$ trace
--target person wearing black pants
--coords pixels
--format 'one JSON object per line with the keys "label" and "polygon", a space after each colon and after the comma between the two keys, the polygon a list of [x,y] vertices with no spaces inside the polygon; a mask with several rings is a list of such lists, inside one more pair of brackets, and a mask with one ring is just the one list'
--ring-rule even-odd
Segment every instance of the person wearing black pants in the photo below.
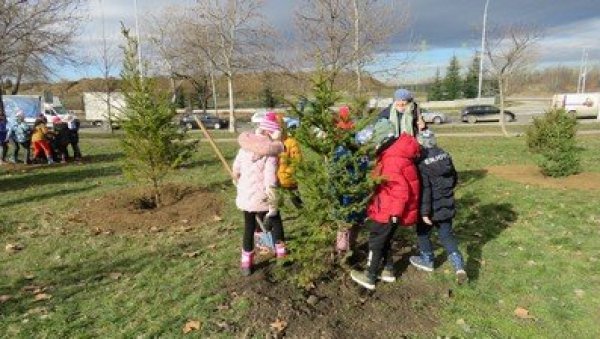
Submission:
{"label": "person wearing black pants", "polygon": [[[393,218],[388,224],[381,224],[371,220],[367,221],[366,226],[369,231],[369,255],[367,263],[367,270],[369,278],[374,281],[378,279],[381,265],[383,262],[383,270],[387,272],[393,272],[393,261],[391,253],[391,243],[398,226],[397,219]],[[391,278],[382,275],[381,279],[385,281]]]}
{"label": "person wearing black pants", "polygon": [[284,235],[282,219],[279,212],[273,216],[267,217],[267,212],[252,212],[244,211],[244,225],[243,248],[244,251],[249,252],[253,251],[254,247],[254,232],[260,229],[256,219],[259,218],[264,224],[268,224],[271,228],[274,243],[276,244],[284,242]]}

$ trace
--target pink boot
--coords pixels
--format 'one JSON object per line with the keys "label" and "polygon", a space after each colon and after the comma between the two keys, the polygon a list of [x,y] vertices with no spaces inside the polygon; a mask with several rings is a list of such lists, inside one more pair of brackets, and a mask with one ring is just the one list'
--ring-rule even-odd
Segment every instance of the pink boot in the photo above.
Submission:
{"label": "pink boot", "polygon": [[249,276],[252,272],[253,261],[254,253],[253,251],[247,252],[243,250],[242,249],[241,261],[240,266],[242,275],[245,276]]}
{"label": "pink boot", "polygon": [[278,258],[282,258],[286,256],[287,254],[285,244],[282,242],[278,242],[275,246],[276,257]]}

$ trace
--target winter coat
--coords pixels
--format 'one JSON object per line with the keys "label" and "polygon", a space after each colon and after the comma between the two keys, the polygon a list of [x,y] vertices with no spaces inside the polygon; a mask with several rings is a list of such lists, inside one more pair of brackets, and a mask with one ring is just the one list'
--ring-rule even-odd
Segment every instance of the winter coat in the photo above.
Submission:
{"label": "winter coat", "polygon": [[406,226],[416,223],[418,218],[420,187],[417,169],[414,163],[415,159],[419,156],[420,149],[416,139],[406,134],[402,134],[396,141],[379,155],[374,174],[385,181],[378,185],[367,209],[367,213],[369,218],[379,223],[386,224],[389,222],[391,217],[397,216],[399,224]]}
{"label": "winter coat", "polygon": [[41,122],[34,126],[34,130],[32,136],[31,141],[34,142],[45,140],[47,140],[47,135],[51,134],[50,133],[45,123]]}
{"label": "winter coat", "polygon": [[268,211],[270,207],[276,207],[274,195],[274,188],[277,184],[277,177],[276,175],[278,162],[276,155],[261,155],[254,152],[250,149],[261,149],[266,154],[272,145],[271,139],[265,136],[257,135],[251,138],[247,135],[239,139],[241,148],[236,157],[233,164],[233,173],[237,180],[237,189],[236,206],[241,210],[251,212],[261,212]]}
{"label": "winter coat", "polygon": [[288,136],[283,143],[284,147],[284,151],[279,154],[279,165],[277,175],[280,186],[286,188],[293,188],[297,187],[297,183],[294,177],[296,167],[302,156],[301,153],[299,144],[295,138]]}
{"label": "winter coat", "polygon": [[20,122],[15,122],[10,126],[9,131],[9,138],[19,143],[28,143],[31,138],[31,128],[26,122],[22,121]]}
{"label": "winter coat", "polygon": [[421,203],[420,212],[422,216],[428,216],[435,221],[441,221],[450,219],[454,217],[456,213],[454,195],[454,189],[457,183],[457,173],[455,169],[450,155],[439,147],[436,146],[431,148],[423,148],[421,157],[418,163],[418,167],[421,180]]}
{"label": "winter coat", "polygon": [[67,123],[63,122],[61,122],[53,125],[55,136],[53,140],[53,144],[58,148],[59,147],[68,145],[70,141],[70,131],[69,131]]}
{"label": "winter coat", "polygon": [[[413,130],[416,134],[418,130],[419,132],[418,125],[418,118],[421,114],[420,115],[420,110],[417,104],[413,103],[412,105],[406,107],[412,107],[413,111]],[[385,119],[389,120],[390,118],[390,114],[393,103],[379,113],[379,119]],[[403,113],[402,112],[398,112],[399,117],[398,118],[398,122],[402,121],[402,117]]]}
{"label": "winter coat", "polygon": [[4,143],[8,141],[8,133],[7,122],[6,120],[2,120],[1,122],[0,120],[0,142]]}

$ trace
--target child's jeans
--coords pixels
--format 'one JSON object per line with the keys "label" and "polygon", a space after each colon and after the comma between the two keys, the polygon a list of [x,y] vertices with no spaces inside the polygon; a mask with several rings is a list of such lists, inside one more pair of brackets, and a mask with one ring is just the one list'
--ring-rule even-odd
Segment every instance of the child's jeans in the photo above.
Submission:
{"label": "child's jeans", "polygon": [[[243,246],[243,250],[247,252],[253,251],[254,247],[254,233],[257,229],[260,229],[259,225],[257,224],[256,217],[260,218],[260,220],[265,220],[266,212],[250,212],[244,211],[244,217],[245,225],[244,229]],[[273,239],[275,243],[282,242],[284,241],[284,234],[281,216],[278,212],[275,216],[269,218],[269,223],[272,227],[271,232],[272,230]]]}
{"label": "child's jeans", "polygon": [[381,264],[383,262],[384,267],[390,269],[393,267],[393,259],[391,253],[391,245],[393,237],[399,225],[390,223],[385,224],[381,224],[372,220],[368,220],[365,225],[369,231],[369,255],[367,264],[368,276],[373,279],[376,279],[379,275]]}
{"label": "child's jeans", "polygon": [[452,226],[452,219],[441,221],[434,221],[432,226],[426,224],[421,221],[417,225],[417,234],[419,250],[426,253],[433,253],[433,246],[430,239],[430,235],[434,227],[438,229],[439,237],[442,244],[448,254],[451,254],[459,251],[457,243]]}

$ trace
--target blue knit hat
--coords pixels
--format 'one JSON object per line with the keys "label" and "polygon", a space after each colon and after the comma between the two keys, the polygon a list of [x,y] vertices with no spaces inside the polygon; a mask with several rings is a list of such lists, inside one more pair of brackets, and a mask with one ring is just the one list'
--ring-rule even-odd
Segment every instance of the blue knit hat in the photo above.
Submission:
{"label": "blue knit hat", "polygon": [[409,90],[405,89],[399,89],[395,91],[394,96],[394,101],[401,101],[399,100],[406,101],[410,101],[413,99],[413,95]]}

